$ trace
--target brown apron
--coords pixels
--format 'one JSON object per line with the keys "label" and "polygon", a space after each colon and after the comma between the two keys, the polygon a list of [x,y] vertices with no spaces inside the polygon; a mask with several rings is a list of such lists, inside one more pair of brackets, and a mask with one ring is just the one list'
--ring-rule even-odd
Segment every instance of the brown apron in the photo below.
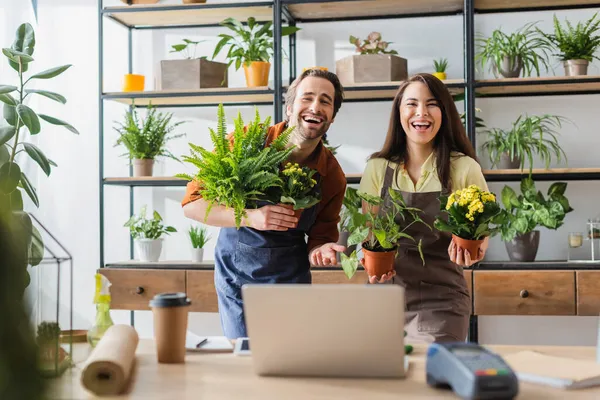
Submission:
{"label": "brown apron", "polygon": [[[423,210],[421,217],[431,228],[416,222],[405,231],[418,241],[422,238],[422,248],[425,261],[424,265],[415,246],[402,246],[414,242],[403,238],[395,262],[396,275],[391,282],[405,287],[405,329],[410,340],[429,343],[434,342],[465,341],[467,336],[470,311],[470,299],[462,267],[450,261],[448,251],[452,234],[439,231],[433,227],[434,218],[440,213],[439,192],[425,192],[421,193],[401,192],[407,205]],[[384,202],[380,212],[389,208],[391,199],[388,193],[397,170],[388,165],[381,193]],[[405,226],[411,221],[404,221],[399,218],[398,225]]]}

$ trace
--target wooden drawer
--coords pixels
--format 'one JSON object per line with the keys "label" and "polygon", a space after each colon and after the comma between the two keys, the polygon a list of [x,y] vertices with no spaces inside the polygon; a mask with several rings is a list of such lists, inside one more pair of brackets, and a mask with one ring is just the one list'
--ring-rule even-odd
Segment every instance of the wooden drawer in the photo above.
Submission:
{"label": "wooden drawer", "polygon": [[214,270],[199,270],[195,271],[187,270],[187,294],[192,303],[190,311],[199,312],[218,312],[218,303],[216,291],[214,284]]}
{"label": "wooden drawer", "polygon": [[575,292],[575,271],[512,271],[473,271],[474,303],[474,314],[479,315],[576,315]]}
{"label": "wooden drawer", "polygon": [[337,270],[334,269],[330,270],[311,270],[313,284],[349,284],[347,283],[356,284],[367,284],[368,282],[366,271],[362,270],[358,270],[352,278],[353,279],[348,279],[343,270]]}
{"label": "wooden drawer", "polygon": [[600,312],[600,271],[576,271],[577,281],[577,315],[599,316]]}
{"label": "wooden drawer", "polygon": [[172,292],[186,292],[185,275],[185,271],[180,271],[132,269],[120,269],[105,268],[98,270],[113,284],[110,288],[111,296],[111,309],[142,310],[149,310],[149,302],[157,293]]}

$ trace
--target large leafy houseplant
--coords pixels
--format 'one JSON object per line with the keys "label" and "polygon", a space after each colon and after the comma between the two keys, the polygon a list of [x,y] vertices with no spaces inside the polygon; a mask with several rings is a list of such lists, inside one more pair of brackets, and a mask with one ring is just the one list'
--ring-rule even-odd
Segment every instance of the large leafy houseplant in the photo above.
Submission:
{"label": "large leafy houseplant", "polygon": [[548,45],[552,46],[559,51],[553,55],[557,56],[562,61],[581,59],[590,62],[594,59],[600,60],[595,54],[596,50],[600,47],[600,34],[596,33],[600,30],[600,20],[596,20],[597,12],[593,16],[584,23],[578,22],[575,27],[566,19],[566,27],[562,27],[556,15],[553,15],[554,33],[548,34],[538,29],[539,34],[543,36],[547,41]]}
{"label": "large leafy houseplant", "polygon": [[[40,134],[42,127],[41,121],[54,125],[61,126],[76,134],[80,133],[72,125],[55,117],[36,112],[26,104],[28,96],[42,96],[62,104],[66,103],[66,98],[61,94],[31,87],[34,82],[51,79],[58,76],[70,68],[71,64],[55,67],[27,76],[28,69],[34,61],[33,56],[36,42],[34,29],[30,24],[26,23],[19,26],[16,32],[15,40],[10,48],[3,48],[2,52],[7,59],[10,66],[17,73],[18,85],[0,84],[0,100],[3,104],[3,116],[8,125],[0,127],[0,215],[13,220],[9,223],[27,238],[26,245],[30,265],[35,266],[41,262],[44,252],[43,240],[38,230],[32,224],[30,216],[23,211],[23,193],[27,194],[35,206],[39,208],[39,198],[35,188],[19,164],[17,156],[21,154],[26,155],[38,165],[47,176],[51,175],[52,168],[57,166],[40,148],[24,139],[26,132],[33,136]],[[25,287],[29,285],[29,276],[24,265]]]}
{"label": "large leafy houseplant", "polygon": [[[390,271],[393,267],[393,260],[400,246],[414,246],[419,252],[421,258],[424,264],[424,257],[422,252],[421,241],[417,242],[407,231],[413,224],[418,223],[426,224],[419,215],[423,210],[407,206],[400,192],[390,188],[389,193],[392,201],[386,211],[380,212],[379,208],[384,206],[383,199],[377,196],[373,196],[363,192],[357,192],[358,196],[367,203],[367,212],[363,213],[349,209],[351,216],[348,223],[348,228],[351,232],[348,242],[348,246],[362,244],[363,255],[365,258],[364,265],[370,276],[380,276]],[[355,249],[349,257],[342,253],[341,260],[343,269],[348,278],[352,278],[356,271],[360,262]],[[385,263],[376,263],[367,258],[371,253],[388,253],[389,256]],[[398,223],[399,219],[403,221],[402,225]]]}
{"label": "large leafy houseplant", "polygon": [[262,201],[279,202],[282,184],[280,173],[280,165],[290,154],[293,148],[287,144],[294,127],[287,127],[269,146],[265,146],[271,118],[268,117],[262,122],[257,108],[254,119],[246,128],[240,114],[235,121],[235,128],[230,140],[228,136],[223,105],[218,106],[217,130],[210,129],[210,135],[214,148],[214,152],[190,143],[191,154],[183,157],[183,161],[191,164],[198,169],[196,175],[180,174],[176,176],[189,180],[196,180],[200,186],[199,193],[210,205],[205,213],[207,217],[212,206],[216,204],[232,208],[235,212],[236,226],[240,227],[242,218],[246,216],[246,208],[254,208]]}
{"label": "large leafy houseplant", "polygon": [[498,72],[505,77],[518,77],[523,69],[525,76],[530,76],[535,71],[538,77],[540,74],[540,67],[543,66],[548,70],[548,54],[550,47],[546,40],[535,28],[537,22],[533,22],[525,25],[513,33],[508,34],[499,29],[494,30],[488,39],[480,35],[475,39],[479,50],[476,56],[476,62],[480,62],[482,68],[485,68],[485,64],[489,62],[491,71],[495,74]]}
{"label": "large leafy houseplant", "polygon": [[536,153],[545,164],[546,169],[549,168],[553,155],[560,162],[568,157],[558,143],[558,134],[557,129],[562,127],[562,123],[566,120],[562,116],[546,115],[537,116],[519,116],[510,130],[506,130],[495,128],[486,131],[488,138],[480,147],[488,154],[492,167],[497,166],[503,156],[511,160],[518,160],[522,170],[527,159],[530,172],[533,167],[533,157]]}

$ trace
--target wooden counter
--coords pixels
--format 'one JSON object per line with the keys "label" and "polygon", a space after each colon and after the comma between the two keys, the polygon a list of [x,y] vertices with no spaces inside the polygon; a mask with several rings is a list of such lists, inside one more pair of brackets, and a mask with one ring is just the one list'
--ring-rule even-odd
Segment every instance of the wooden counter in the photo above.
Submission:
{"label": "wooden counter", "polygon": [[[152,340],[141,340],[138,349],[137,365],[134,372],[134,378],[127,394],[117,397],[103,397],[103,399],[175,399],[179,400],[280,399],[394,399],[457,399],[452,392],[428,387],[425,382],[425,346],[416,346],[414,355],[409,356],[410,364],[407,378],[386,380],[370,379],[295,378],[259,377],[253,373],[251,358],[235,356],[231,354],[188,354],[186,364],[176,365],[157,364]],[[600,387],[574,391],[567,391],[521,382],[518,400],[535,399],[600,399]],[[52,381],[50,400],[97,398],[86,393],[79,383],[80,363],[74,368],[68,371],[60,379]],[[530,349],[554,355],[585,359],[595,359],[595,348],[591,347],[505,346],[489,346],[493,350],[503,354]],[[80,345],[74,357],[76,361],[83,359],[89,350],[86,345]]]}

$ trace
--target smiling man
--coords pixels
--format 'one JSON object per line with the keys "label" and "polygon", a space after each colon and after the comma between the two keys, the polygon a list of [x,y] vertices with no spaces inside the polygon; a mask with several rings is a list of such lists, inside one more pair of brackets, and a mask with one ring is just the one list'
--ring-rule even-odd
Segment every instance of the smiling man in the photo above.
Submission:
{"label": "smiling man", "polygon": [[289,126],[295,126],[290,141],[295,147],[288,160],[316,170],[317,190],[322,194],[320,203],[303,211],[299,220],[290,209],[274,205],[265,206],[257,209],[249,209],[240,229],[236,229],[233,210],[219,205],[213,206],[205,222],[204,217],[209,204],[198,195],[199,182],[189,182],[182,204],[186,217],[221,228],[215,252],[215,285],[218,297],[219,309],[224,334],[230,339],[247,336],[240,288],[247,283],[311,283],[310,265],[323,266],[336,264],[336,252],[345,251],[344,246],[337,245],[339,216],[346,188],[345,176],[335,157],[323,144],[322,140],[342,105],[343,89],[336,75],[326,71],[312,69],[306,71],[289,86],[285,99],[287,120],[268,128],[267,146]]}

